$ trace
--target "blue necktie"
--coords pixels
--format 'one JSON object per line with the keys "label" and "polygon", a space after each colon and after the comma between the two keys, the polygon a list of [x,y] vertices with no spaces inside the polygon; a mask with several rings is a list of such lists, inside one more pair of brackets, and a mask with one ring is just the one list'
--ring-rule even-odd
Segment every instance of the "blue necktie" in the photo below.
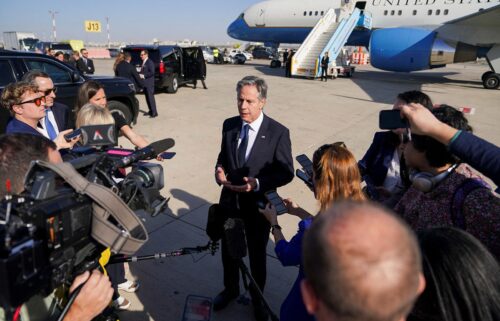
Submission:
{"label": "blue necktie", "polygon": [[240,144],[238,148],[238,164],[240,167],[244,165],[246,161],[245,159],[248,142],[249,125],[245,124],[241,133],[241,140]]}
{"label": "blue necktie", "polygon": [[57,135],[57,133],[54,127],[50,121],[49,118],[49,113],[52,111],[48,109],[47,108],[45,118],[45,122],[46,130],[50,139],[52,141],[56,139]]}

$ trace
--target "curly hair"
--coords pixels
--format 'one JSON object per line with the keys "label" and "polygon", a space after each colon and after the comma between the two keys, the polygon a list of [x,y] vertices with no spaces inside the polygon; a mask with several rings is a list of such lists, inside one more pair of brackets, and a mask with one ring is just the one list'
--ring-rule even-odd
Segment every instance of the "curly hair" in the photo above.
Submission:
{"label": "curly hair", "polygon": [[12,83],[6,86],[3,91],[1,97],[1,102],[4,107],[10,111],[11,115],[14,115],[13,106],[22,103],[22,96],[26,93],[35,93],[38,91],[38,87],[28,82],[22,81],[16,83]]}

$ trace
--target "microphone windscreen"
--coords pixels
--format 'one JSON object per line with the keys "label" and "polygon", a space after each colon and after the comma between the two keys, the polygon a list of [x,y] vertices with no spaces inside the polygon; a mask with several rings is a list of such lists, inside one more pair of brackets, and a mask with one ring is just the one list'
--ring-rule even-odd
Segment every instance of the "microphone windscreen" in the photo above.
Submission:
{"label": "microphone windscreen", "polygon": [[245,237],[244,224],[241,219],[228,218],[224,225],[224,230],[226,241],[227,248],[230,256],[235,259],[241,259],[246,256],[247,252],[246,242]]}
{"label": "microphone windscreen", "polygon": [[174,146],[175,146],[175,142],[173,139],[169,138],[151,143],[148,147],[149,147],[157,154],[158,154],[171,148]]}
{"label": "microphone windscreen", "polygon": [[220,204],[214,204],[209,207],[208,214],[206,229],[206,232],[209,237],[211,241],[216,242],[222,238],[224,231],[224,223],[226,218],[219,205]]}

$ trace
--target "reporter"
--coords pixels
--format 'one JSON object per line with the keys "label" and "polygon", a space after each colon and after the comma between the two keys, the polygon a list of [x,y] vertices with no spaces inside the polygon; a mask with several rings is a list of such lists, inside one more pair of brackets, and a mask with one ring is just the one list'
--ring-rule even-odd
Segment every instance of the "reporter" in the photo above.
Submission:
{"label": "reporter", "polygon": [[403,106],[401,110],[401,116],[407,118],[410,124],[412,133],[428,136],[447,146],[450,152],[482,173],[492,179],[497,186],[497,192],[500,192],[500,148],[481,138],[466,131],[460,131],[440,121],[428,110],[419,104],[409,104]]}
{"label": "reporter", "polygon": [[[107,101],[103,86],[97,82],[92,80],[88,80],[80,88],[78,92],[77,103],[76,109],[78,113],[85,104],[90,103],[109,110],[107,106]],[[148,146],[149,144],[142,136],[134,132],[123,117],[116,113],[111,113],[115,121],[116,132],[122,134],[135,146],[141,148]]]}
{"label": "reporter", "polygon": [[[342,142],[322,146],[313,154],[313,174],[314,194],[320,205],[320,213],[325,211],[338,201],[345,200],[364,201],[365,197],[361,189],[361,179],[356,160],[352,154]],[[292,266],[299,265],[299,274],[289,294],[282,304],[280,311],[280,320],[284,321],[293,320],[314,320],[313,316],[308,314],[303,303],[300,288],[301,281],[304,277],[304,272],[301,264],[302,256],[302,240],[304,233],[312,224],[314,216],[301,208],[290,199],[284,200],[289,214],[297,216],[301,219],[298,232],[290,241],[286,241],[279,225],[275,208],[268,204],[265,209],[260,211],[272,225],[272,234],[275,240],[275,252],[283,266]]]}
{"label": "reporter", "polygon": [[499,264],[492,255],[478,240],[468,233],[458,229],[445,227],[423,230],[418,235],[423,261],[423,270],[427,285],[424,291],[418,299],[407,321],[423,321],[432,320],[455,321],[489,321],[500,320],[500,268]]}
{"label": "reporter", "polygon": [[[5,182],[8,178],[11,182],[11,194],[21,194],[24,189],[24,178],[33,160],[41,160],[56,163],[62,162],[61,156],[57,150],[55,143],[44,137],[25,133],[18,133],[0,136],[0,181]],[[78,285],[88,280],[75,300],[64,320],[69,321],[89,321],[99,314],[111,302],[112,289],[108,277],[94,270],[91,274],[87,272],[76,277],[70,289],[74,290]],[[21,320],[41,320],[51,318],[48,311],[55,312],[48,308],[55,302],[55,298],[52,294],[44,298],[39,295],[33,297],[21,307]],[[4,184],[0,184],[0,197],[4,197],[7,192]],[[0,320],[6,320],[0,308]]]}
{"label": "reporter", "polygon": [[[43,136],[43,134],[38,128],[38,124],[45,116],[46,98],[44,94],[38,91],[38,87],[27,82],[21,81],[22,82],[12,83],[6,86],[2,93],[1,100],[4,107],[10,111],[12,118],[8,123],[6,129],[6,134],[17,133],[26,133],[37,136]],[[58,149],[71,148],[79,139],[74,139],[69,142],[65,140],[64,135],[69,133],[73,130],[70,129],[60,132],[54,140]]]}

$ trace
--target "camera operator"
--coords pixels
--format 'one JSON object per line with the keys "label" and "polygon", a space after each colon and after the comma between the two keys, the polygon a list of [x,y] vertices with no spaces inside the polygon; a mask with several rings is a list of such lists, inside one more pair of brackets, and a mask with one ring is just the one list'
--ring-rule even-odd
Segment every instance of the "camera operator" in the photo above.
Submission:
{"label": "camera operator", "polygon": [[[4,197],[7,193],[5,181],[11,180],[11,194],[19,194],[24,190],[23,181],[32,160],[42,160],[54,163],[63,162],[55,143],[42,136],[22,133],[0,136],[0,197]],[[109,278],[98,271],[94,270],[77,276],[70,287],[70,293],[86,281],[64,319],[65,321],[82,320],[89,321],[101,313],[111,300],[113,292]],[[21,320],[46,320],[58,313],[49,308],[55,299],[54,294],[45,298],[34,296],[22,306],[20,312]],[[5,320],[3,312],[0,308],[0,320]]]}

